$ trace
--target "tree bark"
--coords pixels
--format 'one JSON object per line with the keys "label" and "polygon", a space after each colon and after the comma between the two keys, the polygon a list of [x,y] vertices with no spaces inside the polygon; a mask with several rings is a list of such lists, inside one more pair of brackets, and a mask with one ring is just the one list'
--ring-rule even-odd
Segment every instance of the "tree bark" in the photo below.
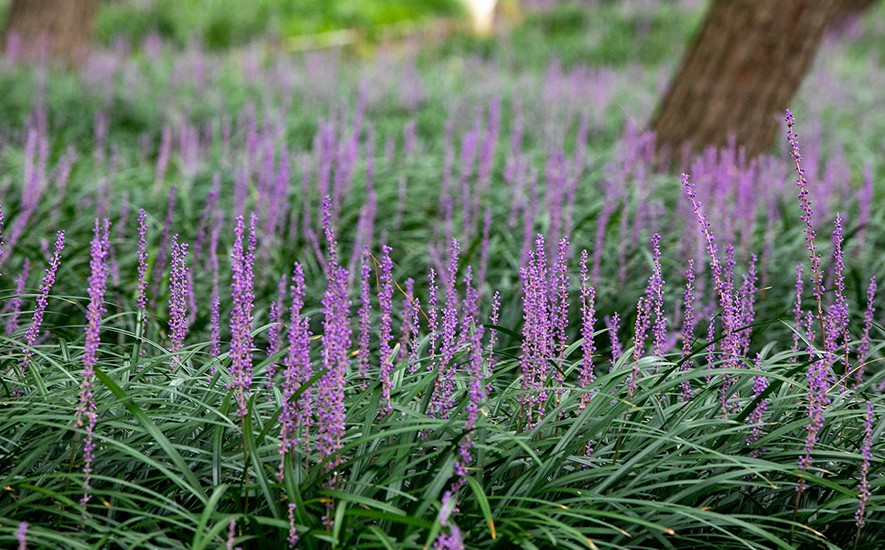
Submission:
{"label": "tree bark", "polygon": [[7,44],[10,37],[17,37],[20,56],[26,59],[39,59],[49,53],[74,61],[82,59],[89,50],[93,21],[98,5],[98,0],[12,0],[8,14],[6,30]]}
{"label": "tree bark", "polygon": [[875,0],[715,0],[693,45],[660,105],[651,126],[656,131],[658,148],[666,145],[677,152],[688,142],[694,150],[710,146],[725,147],[729,136],[734,136],[737,145],[745,148],[748,156],[755,156],[768,150],[778,130],[782,116],[812,62],[824,32],[833,19],[845,11],[863,9]]}

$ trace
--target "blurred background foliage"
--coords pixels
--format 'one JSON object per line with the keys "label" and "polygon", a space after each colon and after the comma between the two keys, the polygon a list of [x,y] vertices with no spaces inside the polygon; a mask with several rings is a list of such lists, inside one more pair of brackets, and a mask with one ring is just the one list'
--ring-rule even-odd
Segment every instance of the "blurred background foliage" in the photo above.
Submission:
{"label": "blurred background foliage", "polygon": [[[565,67],[576,63],[622,65],[629,61],[653,64],[678,56],[687,40],[702,18],[708,0],[521,2],[517,0],[498,0],[496,29],[507,30],[485,37],[457,31],[468,29],[467,12],[462,0],[104,0],[96,17],[93,38],[98,45],[110,45],[118,37],[136,45],[155,32],[166,42],[182,46],[195,39],[211,50],[243,46],[259,38],[280,39],[327,33],[343,29],[356,30],[363,42],[374,43],[383,35],[382,29],[394,25],[411,25],[418,27],[432,21],[446,20],[455,31],[444,40],[444,53],[497,53],[503,38],[519,55],[521,64],[547,64],[552,53],[558,53]],[[0,0],[0,27],[4,21],[10,0]]]}

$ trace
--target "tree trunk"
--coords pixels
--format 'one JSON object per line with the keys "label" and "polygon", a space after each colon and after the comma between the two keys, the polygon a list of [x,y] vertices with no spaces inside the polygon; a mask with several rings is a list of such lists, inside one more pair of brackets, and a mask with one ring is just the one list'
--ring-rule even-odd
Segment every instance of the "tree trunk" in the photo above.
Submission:
{"label": "tree trunk", "polygon": [[657,133],[658,148],[666,145],[678,152],[686,142],[696,149],[712,146],[725,146],[730,135],[734,136],[738,146],[745,147],[749,157],[768,151],[778,130],[782,116],[812,62],[824,32],[835,16],[849,9],[863,9],[874,0],[715,0],[692,47],[659,107],[651,126]]}
{"label": "tree trunk", "polygon": [[20,56],[26,59],[37,59],[51,53],[73,61],[82,59],[88,51],[94,17],[97,10],[98,0],[12,0],[8,13],[6,32],[8,44],[17,41],[20,49]]}

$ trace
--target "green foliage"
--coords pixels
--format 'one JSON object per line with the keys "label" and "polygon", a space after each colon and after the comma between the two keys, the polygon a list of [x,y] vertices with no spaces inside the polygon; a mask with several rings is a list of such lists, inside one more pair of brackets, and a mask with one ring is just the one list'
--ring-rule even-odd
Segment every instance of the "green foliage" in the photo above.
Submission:
{"label": "green foliage", "polygon": [[460,5],[454,0],[285,0],[153,0],[149,2],[109,2],[102,5],[96,20],[95,39],[107,45],[114,37],[122,36],[138,44],[150,31],[183,45],[193,36],[198,36],[207,47],[215,49],[243,45],[258,37],[269,35],[284,37],[319,33],[346,28],[365,30],[404,21],[413,21],[425,18],[460,14]]}

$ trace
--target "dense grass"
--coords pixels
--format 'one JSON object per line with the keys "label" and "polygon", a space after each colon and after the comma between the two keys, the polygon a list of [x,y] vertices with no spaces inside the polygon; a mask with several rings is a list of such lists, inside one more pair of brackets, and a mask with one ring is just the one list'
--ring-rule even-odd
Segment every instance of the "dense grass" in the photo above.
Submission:
{"label": "dense grass", "polygon": [[[828,45],[796,104],[824,275],[823,311],[830,319],[840,296],[832,233],[836,211],[843,217],[848,338],[824,350],[790,158],[784,149],[751,165],[733,151],[709,152],[691,161],[654,161],[639,125],[647,119],[671,59],[645,58],[641,50],[627,50],[626,67],[582,67],[567,59],[508,58],[520,42],[486,44],[480,56],[433,51],[417,62],[386,55],[360,63],[335,56],[271,57],[260,48],[213,56],[199,49],[98,53],[82,70],[67,72],[3,64],[0,196],[4,220],[0,286],[5,305],[21,297],[23,314],[0,342],[0,547],[15,546],[15,528],[28,521],[28,548],[221,548],[234,519],[234,544],[249,549],[286,548],[290,503],[301,548],[428,548],[458,525],[467,548],[879,548],[884,538],[882,354],[881,301],[876,301],[868,354],[861,359],[868,280],[883,277],[883,210],[867,192],[881,198],[880,116],[859,116],[881,101],[880,67],[863,57],[881,38],[869,23],[848,46]],[[289,338],[272,312],[285,309],[281,324],[290,327],[288,294],[277,305],[279,280],[291,277],[295,261],[305,270],[311,375],[296,397],[313,396],[311,440],[294,448],[278,481],[280,426]],[[340,201],[333,224],[350,300],[343,401],[346,417],[339,449],[316,449],[325,392],[332,386],[325,321],[344,310],[322,305],[334,267],[322,229],[322,194],[337,190]],[[251,358],[253,379],[245,417],[237,415],[239,390],[227,388],[236,356],[231,255],[236,253],[233,216],[258,214]],[[111,254],[95,370],[96,447],[89,487],[84,486],[83,428],[75,427],[85,362],[94,218],[109,217]],[[736,264],[728,294],[756,301],[737,333],[748,335],[745,351],[728,355],[722,308],[697,220],[678,177],[682,167],[696,182],[723,264],[732,243]],[[525,309],[524,269],[537,233],[545,236],[548,267],[555,267],[557,239],[569,237],[566,332],[537,337],[537,319],[557,322],[557,277],[549,273],[551,295]],[[409,357],[395,362],[390,377],[390,412],[384,406],[383,353],[381,301],[388,299],[382,244],[391,246],[392,336],[387,343],[401,351],[407,280],[414,279],[421,330]],[[164,235],[189,243],[192,301],[184,347],[174,351],[169,268],[161,262]],[[660,234],[664,337],[655,355],[650,333],[634,354],[637,305],[657,267],[651,241]],[[64,229],[66,242],[43,324],[33,345],[23,347],[55,231]],[[832,377],[810,468],[800,469],[814,384],[805,374],[823,366]],[[438,308],[452,308],[458,329],[452,341],[431,343],[428,271],[439,273]],[[213,271],[209,253],[215,210],[226,213],[219,231],[221,351],[212,354]],[[858,532],[855,521],[868,400],[874,406],[866,525]],[[801,304],[817,334],[793,344],[795,263],[806,265]],[[138,209],[147,217],[148,308],[138,309]],[[371,295],[368,380],[359,371],[360,295],[363,279]],[[526,355],[547,375],[545,413],[531,421],[527,404],[543,390],[526,385]],[[580,257],[587,248],[596,320],[584,329]],[[694,336],[687,342],[683,298],[689,259],[695,262]],[[446,305],[449,234],[460,242],[456,297]],[[668,5],[649,16],[689,26],[697,12]],[[441,414],[433,397],[446,383],[445,371],[452,371],[451,413]],[[68,183],[60,187],[62,156],[76,151]],[[370,248],[369,277],[360,277],[359,243]],[[22,294],[14,289],[26,258],[33,265]],[[741,287],[755,253],[760,282]],[[159,171],[165,131],[171,141],[169,166]],[[371,233],[364,228],[373,189],[377,205]],[[489,320],[495,291],[502,297],[498,321]],[[217,173],[221,196],[204,208]],[[755,442],[751,416],[765,402]],[[478,311],[463,280],[470,267]],[[614,7],[603,6],[585,16],[615,16]],[[175,184],[173,215],[167,224],[167,196]],[[441,513],[447,490],[458,511]],[[617,313],[622,323],[613,331],[602,320]],[[18,368],[28,352],[33,354],[22,378]],[[277,205],[280,225],[265,225]],[[323,131],[335,148],[324,155]],[[264,377],[273,364],[277,371],[268,387]],[[851,369],[866,368],[858,385]],[[327,192],[320,188],[328,161]],[[440,189],[450,169],[448,193]]]}

